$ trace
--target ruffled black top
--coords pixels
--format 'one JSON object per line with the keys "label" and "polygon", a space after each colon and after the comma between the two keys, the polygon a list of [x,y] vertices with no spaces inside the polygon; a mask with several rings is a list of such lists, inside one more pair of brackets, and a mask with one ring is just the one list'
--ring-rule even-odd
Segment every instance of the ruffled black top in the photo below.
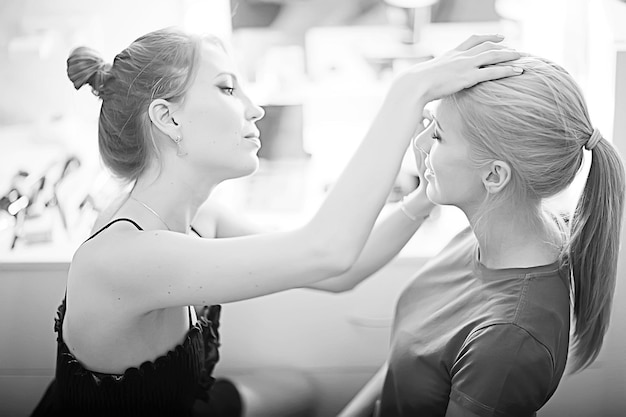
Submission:
{"label": "ruffled black top", "polygon": [[33,416],[182,416],[191,416],[194,402],[198,399],[208,401],[210,389],[214,382],[212,372],[219,358],[219,335],[218,331],[221,306],[204,307],[195,324],[191,325],[183,342],[170,351],[153,361],[146,361],[138,367],[130,367],[121,375],[97,373],[86,369],[70,351],[63,338],[62,330],[66,307],[65,298],[59,308],[54,327],[57,337],[57,355],[55,379],[34,411]]}

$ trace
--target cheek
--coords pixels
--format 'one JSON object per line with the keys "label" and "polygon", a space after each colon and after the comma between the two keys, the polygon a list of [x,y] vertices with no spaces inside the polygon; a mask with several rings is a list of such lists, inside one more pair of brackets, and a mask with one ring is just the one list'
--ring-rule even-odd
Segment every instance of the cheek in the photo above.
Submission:
{"label": "cheek", "polygon": [[429,163],[435,176],[435,184],[438,192],[446,195],[449,194],[453,197],[462,195],[474,179],[473,171],[466,166],[466,161],[460,160],[457,156],[437,151],[435,146],[431,152],[429,159]]}
{"label": "cheek", "polygon": [[208,112],[205,114],[203,124],[205,125],[207,130],[224,135],[237,134],[241,133],[242,127],[241,119],[231,112],[226,113],[222,111],[220,112]]}
{"label": "cheek", "polygon": [[224,100],[221,96],[207,98],[203,103],[193,103],[188,110],[188,123],[195,126],[195,130],[203,129],[213,131],[219,131],[223,134],[238,133],[242,130],[243,123],[245,120],[242,107],[234,99],[228,100]]}
{"label": "cheek", "polygon": [[185,138],[188,142],[193,142],[193,146],[203,150],[215,150],[216,147],[227,149],[232,149],[240,146],[243,134],[243,129],[241,121],[232,115],[218,114],[208,111],[204,111],[195,113],[187,124],[184,132]]}

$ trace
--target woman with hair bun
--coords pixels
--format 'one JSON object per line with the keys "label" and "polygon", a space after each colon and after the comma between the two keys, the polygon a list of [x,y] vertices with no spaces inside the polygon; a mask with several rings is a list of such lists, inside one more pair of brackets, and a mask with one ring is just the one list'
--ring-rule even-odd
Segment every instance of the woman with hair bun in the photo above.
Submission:
{"label": "woman with hair bun", "polygon": [[[377,416],[439,416],[444,417],[533,416],[553,395],[567,366],[574,373],[590,365],[600,351],[608,327],[616,278],[624,204],[625,173],[623,163],[615,148],[592,123],[580,87],[562,67],[539,57],[525,56],[510,63],[523,69],[522,76],[489,81],[444,97],[429,117],[431,124],[413,141],[416,159],[427,184],[426,192],[431,202],[461,208],[470,224],[416,274],[397,302],[387,363],[344,410],[341,416],[369,416],[375,407]],[[566,189],[580,171],[585,151],[592,157],[586,183],[573,214],[551,213],[544,201]],[[574,325],[570,344],[570,321]]]}
{"label": "woman with hair bun", "polygon": [[[254,173],[259,163],[257,155],[261,143],[255,123],[264,116],[263,109],[253,103],[242,88],[235,67],[221,42],[213,37],[196,37],[174,29],[163,29],[141,36],[107,65],[91,48],[74,49],[68,60],[68,74],[76,89],[88,84],[102,101],[98,135],[101,158],[114,175],[133,183],[132,191],[97,224],[104,224],[76,250],[69,272],[65,295],[56,323],[58,345],[56,378],[33,414],[38,415],[124,416],[191,415],[195,400],[221,401],[211,373],[218,359],[218,326],[220,304],[247,299],[310,284],[339,275],[362,261],[359,257],[395,179],[408,144],[421,125],[416,117],[428,102],[490,79],[517,75],[521,72],[512,66],[491,66],[518,58],[519,54],[498,44],[503,38],[495,35],[475,36],[438,58],[413,67],[396,78],[366,136],[316,214],[305,225],[290,231],[242,236],[252,232],[228,218],[210,215],[198,210],[220,182]],[[424,218],[432,206],[419,191],[395,214],[395,221],[415,230],[411,218]],[[198,319],[192,305],[209,305]]]}

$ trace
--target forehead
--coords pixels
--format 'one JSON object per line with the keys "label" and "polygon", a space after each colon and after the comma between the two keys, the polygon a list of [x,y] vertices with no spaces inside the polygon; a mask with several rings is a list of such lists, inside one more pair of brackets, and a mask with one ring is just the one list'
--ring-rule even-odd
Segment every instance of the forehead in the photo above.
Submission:
{"label": "forehead", "polygon": [[198,62],[198,69],[196,77],[197,83],[213,82],[218,75],[224,73],[235,73],[235,66],[231,57],[220,45],[206,41],[202,43],[200,50],[200,54]]}
{"label": "forehead", "polygon": [[437,123],[437,128],[439,133],[447,144],[451,145],[454,150],[462,154],[466,154],[470,151],[471,145],[464,133],[462,116],[459,112],[455,104],[448,100],[443,99],[434,110],[434,117]]}
{"label": "forehead", "polygon": [[458,136],[461,132],[462,123],[460,115],[455,105],[448,98],[440,101],[433,111],[434,117],[440,130],[448,135]]}

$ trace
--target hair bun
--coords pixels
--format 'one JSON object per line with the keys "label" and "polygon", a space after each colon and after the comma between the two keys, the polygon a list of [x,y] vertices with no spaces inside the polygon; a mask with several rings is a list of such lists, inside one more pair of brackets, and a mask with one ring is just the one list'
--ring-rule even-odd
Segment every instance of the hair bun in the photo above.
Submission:
{"label": "hair bun", "polygon": [[85,84],[89,84],[92,88],[94,94],[99,95],[108,76],[111,65],[104,62],[104,61],[98,52],[88,47],[78,47],[71,52],[67,60],[67,73],[74,86],[78,90]]}

